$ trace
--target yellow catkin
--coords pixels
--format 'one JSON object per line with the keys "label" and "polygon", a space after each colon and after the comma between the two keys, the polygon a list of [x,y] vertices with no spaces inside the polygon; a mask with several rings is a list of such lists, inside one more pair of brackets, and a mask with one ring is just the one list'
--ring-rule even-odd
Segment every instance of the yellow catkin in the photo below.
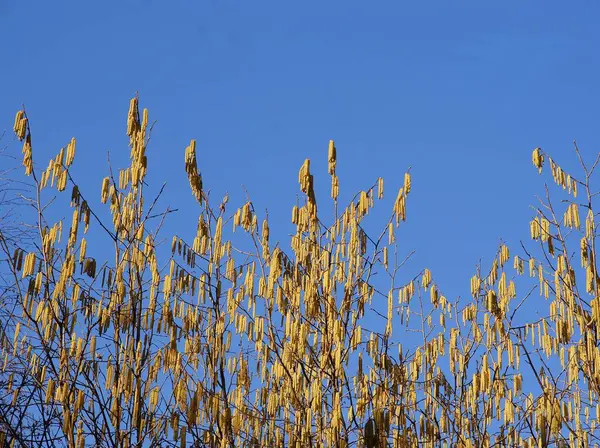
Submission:
{"label": "yellow catkin", "polygon": [[330,175],[334,175],[335,173],[337,158],[337,154],[335,145],[333,140],[330,140],[329,144],[328,155],[328,171]]}
{"label": "yellow catkin", "polygon": [[191,139],[190,145],[186,148],[185,153],[185,168],[188,178],[192,192],[199,204],[202,204],[203,197],[202,196],[202,178],[198,170],[196,156],[196,141]]}
{"label": "yellow catkin", "polygon": [[533,150],[532,156],[532,160],[534,165],[538,170],[539,173],[543,172],[542,171],[543,166],[544,162],[544,156],[541,150],[542,149],[538,147]]}
{"label": "yellow catkin", "polygon": [[23,110],[19,110],[16,114],[13,129],[18,139],[22,141],[25,138],[27,130],[27,119]]}

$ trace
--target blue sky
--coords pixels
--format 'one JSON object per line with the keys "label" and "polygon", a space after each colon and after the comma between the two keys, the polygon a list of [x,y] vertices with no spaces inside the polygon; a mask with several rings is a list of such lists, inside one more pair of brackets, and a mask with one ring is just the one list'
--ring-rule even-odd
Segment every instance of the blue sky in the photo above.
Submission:
{"label": "blue sky", "polygon": [[74,136],[79,140],[74,174],[86,195],[98,200],[108,150],[115,167],[125,167],[128,159],[125,125],[129,98],[139,91],[142,106],[149,108],[151,120],[157,120],[149,152],[149,181],[157,188],[167,180],[167,202],[181,210],[171,218],[165,237],[175,232],[192,236],[198,215],[184,172],[184,149],[192,137],[198,140],[199,163],[205,185],[219,198],[228,190],[233,204],[242,205],[244,184],[259,210],[269,209],[273,234],[282,237],[291,232],[290,211],[298,193],[297,172],[305,158],[311,158],[321,205],[328,200],[327,145],[330,138],[337,142],[342,201],[373,184],[379,175],[386,179],[387,201],[375,209],[373,219],[384,223],[406,168],[412,166],[413,188],[408,205],[408,222],[398,234],[401,250],[418,252],[410,266],[413,274],[426,265],[448,296],[469,295],[469,279],[480,257],[488,265],[502,237],[514,248],[520,239],[529,239],[530,207],[549,176],[539,177],[531,164],[531,149],[540,145],[567,169],[576,165],[571,142],[577,139],[584,154],[591,159],[599,148],[600,58],[599,2],[353,2],[220,1],[20,2],[0,0],[0,129],[11,129],[14,113],[25,103],[32,123],[35,159],[42,165]]}

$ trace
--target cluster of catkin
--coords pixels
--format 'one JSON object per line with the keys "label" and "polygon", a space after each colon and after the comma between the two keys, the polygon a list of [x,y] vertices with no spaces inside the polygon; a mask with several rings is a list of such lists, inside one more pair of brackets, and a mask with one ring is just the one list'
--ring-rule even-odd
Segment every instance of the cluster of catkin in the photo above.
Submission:
{"label": "cluster of catkin", "polygon": [[[597,435],[600,413],[599,346],[600,306],[595,251],[595,217],[590,205],[583,224],[576,201],[577,189],[585,184],[566,173],[538,147],[532,153],[533,164],[541,173],[547,159],[555,183],[571,195],[562,216],[542,207],[530,224],[531,238],[540,244],[541,257],[511,255],[508,244],[501,244],[487,272],[479,268],[471,279],[469,300],[449,300],[429,269],[407,276],[398,257],[396,229],[406,218],[407,198],[412,189],[410,172],[404,174],[389,217],[378,236],[367,235],[365,221],[385,191],[382,177],[338,211],[339,181],[336,172],[338,149],[330,140],[327,160],[334,214],[328,219],[318,207],[310,159],[303,162],[297,177],[304,200],[293,207],[291,246],[276,244],[267,218],[261,220],[249,200],[228,217],[225,198],[216,210],[204,194],[194,139],[185,150],[185,170],[200,211],[190,244],[174,235],[168,262],[160,262],[160,238],[144,206],[144,181],[147,172],[148,112],[139,113],[138,98],[131,99],[127,122],[131,164],[102,182],[100,199],[110,214],[112,229],[94,214],[77,185],[71,189],[71,219],[42,226],[37,249],[16,249],[10,262],[22,287],[21,311],[10,335],[0,332],[0,369],[7,374],[6,395],[14,407],[23,403],[24,388],[13,367],[25,359],[30,383],[38,386],[38,410],[53,423],[57,441],[78,448],[108,439],[117,446],[137,447],[145,441],[157,446],[429,447],[562,446],[589,447]],[[73,138],[42,171],[38,186],[66,190],[77,144]],[[110,263],[99,263],[89,254],[93,241],[86,235],[93,216],[107,233],[114,256]],[[23,142],[25,173],[34,175],[29,125],[24,111],[16,115],[14,131]],[[577,273],[567,242],[576,235],[582,274]],[[516,289],[519,275],[534,283],[542,297]],[[517,313],[524,302],[536,300],[536,317]],[[248,247],[236,246],[247,235]]]}

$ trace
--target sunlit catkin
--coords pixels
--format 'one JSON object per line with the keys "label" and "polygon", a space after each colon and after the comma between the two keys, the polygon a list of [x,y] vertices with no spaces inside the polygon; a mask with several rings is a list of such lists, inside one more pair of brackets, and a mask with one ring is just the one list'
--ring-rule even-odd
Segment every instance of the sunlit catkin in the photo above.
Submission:
{"label": "sunlit catkin", "polygon": [[542,171],[544,161],[544,157],[540,147],[533,149],[532,158],[532,160],[535,167],[537,168],[539,173],[543,172]]}
{"label": "sunlit catkin", "polygon": [[27,119],[23,110],[19,110],[16,115],[15,118],[13,129],[18,139],[22,141],[25,138],[27,130]]}
{"label": "sunlit catkin", "polygon": [[190,145],[186,148],[185,153],[185,169],[188,176],[188,180],[194,196],[200,205],[202,204],[202,178],[198,170],[197,164],[196,153],[196,141],[191,139]]}
{"label": "sunlit catkin", "polygon": [[335,173],[337,158],[336,148],[333,140],[329,140],[328,159],[328,171],[330,175],[335,175]]}

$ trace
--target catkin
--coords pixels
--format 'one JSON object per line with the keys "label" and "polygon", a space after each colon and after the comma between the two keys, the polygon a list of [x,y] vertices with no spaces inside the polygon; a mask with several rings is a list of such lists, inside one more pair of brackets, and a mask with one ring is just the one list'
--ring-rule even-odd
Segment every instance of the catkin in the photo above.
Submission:
{"label": "catkin", "polygon": [[196,153],[196,141],[191,139],[190,145],[186,148],[185,155],[185,168],[188,178],[192,192],[194,196],[200,205],[202,205],[202,178],[198,170],[197,164]]}
{"label": "catkin", "polygon": [[23,110],[19,110],[16,115],[15,118],[13,129],[18,139],[21,141],[25,138],[27,130],[27,119]]}
{"label": "catkin", "polygon": [[532,156],[532,160],[535,167],[537,168],[539,173],[543,172],[542,171],[544,160],[544,156],[541,150],[542,149],[538,147],[533,150]]}

